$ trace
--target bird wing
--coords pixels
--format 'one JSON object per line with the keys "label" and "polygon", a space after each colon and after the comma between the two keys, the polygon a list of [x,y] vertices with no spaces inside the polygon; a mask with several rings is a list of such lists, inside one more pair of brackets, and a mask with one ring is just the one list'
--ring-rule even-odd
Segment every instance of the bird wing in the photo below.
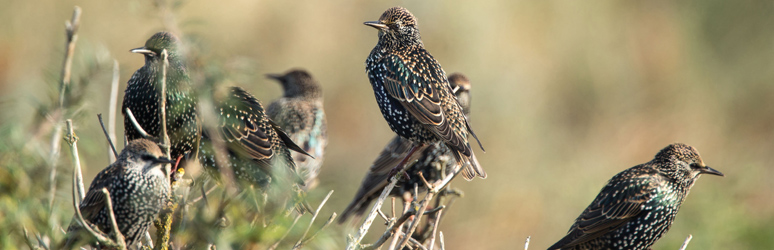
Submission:
{"label": "bird wing", "polygon": [[[411,53],[423,54],[419,56],[404,57],[396,55],[389,55],[384,58],[383,83],[386,91],[390,96],[399,101],[404,108],[416,119],[453,149],[461,152],[468,157],[473,153],[467,143],[466,133],[457,134],[446,120],[448,115],[444,113],[442,105],[442,98],[453,95],[444,72],[441,67],[426,50],[417,50]],[[456,101],[453,105],[458,107],[460,114],[463,110]],[[409,58],[419,58],[412,61],[407,61]],[[466,120],[466,124],[464,129],[468,129]]]}
{"label": "bird wing", "polygon": [[[263,112],[263,108],[258,100],[242,89],[238,87],[234,87],[230,89],[232,94],[224,101],[220,108],[222,122],[221,125],[221,131],[224,137],[229,143],[229,149],[247,155],[253,159],[258,160],[269,159],[273,156],[272,145],[269,137],[262,127],[261,123],[267,120]],[[244,112],[248,110],[253,112]]]}
{"label": "bird wing", "polygon": [[626,176],[624,172],[613,178],[602,190],[596,198],[584,211],[576,220],[575,224],[571,228],[567,235],[548,249],[556,249],[578,245],[589,241],[615,230],[627,222],[637,217],[654,197],[657,191],[659,180],[654,176],[649,175],[645,176],[635,177]]}

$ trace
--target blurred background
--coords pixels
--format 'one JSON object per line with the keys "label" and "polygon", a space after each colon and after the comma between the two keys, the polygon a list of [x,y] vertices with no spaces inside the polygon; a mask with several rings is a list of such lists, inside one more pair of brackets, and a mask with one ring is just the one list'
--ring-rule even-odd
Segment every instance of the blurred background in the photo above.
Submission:
{"label": "blurred background", "polygon": [[[74,118],[86,183],[108,164],[106,145],[95,115],[107,112],[113,58],[120,63],[119,102],[131,74],[145,63],[140,55],[129,53],[157,31],[168,30],[184,34],[203,69],[216,64],[225,84],[242,86],[267,104],[281,95],[279,85],[263,76],[267,73],[280,73],[296,67],[307,68],[323,86],[330,139],[318,188],[309,195],[315,207],[329,190],[336,190],[320,216],[341,212],[354,195],[369,165],[393,135],[380,114],[363,63],[378,39],[375,30],[361,24],[378,18],[385,9],[398,5],[408,8],[418,19],[424,44],[449,73],[462,71],[472,82],[471,122],[487,152],[476,151],[490,178],[465,182],[460,178],[451,184],[466,193],[448,212],[441,226],[449,249],[518,249],[530,235],[530,249],[545,249],[563,236],[576,217],[587,206],[610,177],[626,168],[649,161],[660,149],[673,142],[683,142],[698,148],[706,164],[725,173],[726,177],[705,176],[698,181],[669,232],[654,247],[658,249],[678,249],[687,235],[694,235],[688,249],[771,249],[774,242],[774,97],[774,2],[705,0],[701,1],[352,1],[120,1],[2,0],[0,36],[0,164],[0,219],[2,235],[17,235],[47,213],[39,205],[45,204],[49,170],[31,165],[45,163],[51,136],[41,132],[52,116],[41,110],[56,96],[65,43],[63,20],[70,20],[74,4],[84,9],[73,65],[73,81],[84,97],[65,118]],[[69,189],[70,153],[63,142],[56,196],[63,210],[59,223],[67,223],[72,212]],[[342,249],[352,227],[335,225],[325,230],[333,235],[308,244],[309,249]],[[378,221],[364,242],[373,242],[384,230]],[[120,138],[123,121],[119,113],[118,129]]]}

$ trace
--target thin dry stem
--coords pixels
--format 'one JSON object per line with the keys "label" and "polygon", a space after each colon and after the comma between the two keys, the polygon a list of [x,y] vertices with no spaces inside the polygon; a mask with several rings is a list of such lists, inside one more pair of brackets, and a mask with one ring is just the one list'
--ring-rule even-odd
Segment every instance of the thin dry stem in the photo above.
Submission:
{"label": "thin dry stem", "polygon": [[390,183],[385,187],[383,191],[380,195],[376,203],[375,203],[366,219],[359,229],[355,237],[349,243],[346,249],[349,250],[354,250],[360,248],[360,243],[365,235],[366,235],[377,214],[377,212],[381,207],[384,201],[389,194],[397,183],[399,177],[405,173],[406,169],[405,167],[395,175],[391,178]]}
{"label": "thin dry stem", "polygon": [[528,236],[525,241],[524,250],[528,250],[531,237],[532,236]]}
{"label": "thin dry stem", "polygon": [[105,197],[106,205],[107,205],[108,213],[111,223],[111,228],[112,226],[113,233],[116,237],[116,241],[119,245],[119,249],[126,249],[126,244],[124,238],[124,237],[119,230],[115,217],[115,215],[111,199],[109,192],[106,188],[102,188],[101,192],[102,192]]}
{"label": "thin dry stem", "polygon": [[689,234],[683,243],[680,249],[681,250],[685,250],[687,247],[692,238],[692,236],[693,235]]}
{"label": "thin dry stem", "polygon": [[132,112],[129,108],[126,108],[125,111],[127,117],[130,121],[134,127],[143,138],[154,140],[158,140],[153,136],[149,135],[139,124]]}
{"label": "thin dry stem", "polygon": [[[115,234],[118,241],[113,241],[104,233],[95,228],[91,228],[90,224],[84,219],[80,210],[79,203],[85,196],[82,189],[83,185],[83,180],[79,160],[77,160],[77,138],[74,134],[72,128],[72,121],[68,119],[67,121],[68,133],[67,139],[74,155],[73,159],[74,168],[72,180],[72,195],[73,201],[72,203],[76,214],[75,219],[87,232],[97,239],[100,244],[107,247],[114,247],[120,249],[126,249],[125,242],[123,241],[123,237],[120,232],[115,231]],[[108,207],[111,217],[113,216],[112,205],[109,197],[107,197]]]}
{"label": "thin dry stem", "polygon": [[440,250],[445,250],[445,244],[444,235],[442,231],[439,232],[440,243],[439,241],[439,247],[442,249]]}
{"label": "thin dry stem", "polygon": [[314,222],[320,211],[324,205],[328,200],[334,191],[335,190],[331,190],[326,196],[318,207],[316,211],[315,211],[311,220],[308,227],[307,227],[305,231],[301,237],[296,243],[293,248],[294,249],[300,249],[301,245],[302,242],[308,233]]}
{"label": "thin dry stem", "polygon": [[118,152],[117,152],[113,142],[110,135],[108,133],[103,122],[102,116],[101,112],[100,114],[97,114],[97,116],[104,134],[105,134],[107,140],[109,144],[109,147],[113,153],[110,162],[114,162],[115,160],[118,156]]}
{"label": "thin dry stem", "polygon": [[72,61],[76,43],[78,39],[77,31],[78,31],[80,24],[81,9],[79,6],[75,6],[73,12],[72,19],[65,22],[66,30],[66,37],[65,54],[61,76],[60,88],[59,103],[60,108],[64,108],[64,96],[66,87],[70,84],[71,78]]}
{"label": "thin dry stem", "polygon": [[77,145],[78,137],[75,135],[71,119],[66,119],[66,126],[68,132],[65,139],[70,146],[71,150],[72,162],[75,169],[75,173],[78,177],[77,182],[73,183],[77,187],[78,201],[82,200],[85,196],[85,192],[81,170],[80,163],[79,155]]}
{"label": "thin dry stem", "polygon": [[[115,141],[117,137],[116,136],[116,125],[117,105],[117,101],[119,82],[119,65],[118,61],[114,59],[113,66],[113,74],[111,83],[110,98],[109,102],[108,123],[108,136],[110,140]],[[117,156],[113,155],[109,155],[110,162],[114,162]],[[115,153],[115,147],[113,144],[112,148]]]}
{"label": "thin dry stem", "polygon": [[290,226],[280,239],[276,241],[273,245],[268,248],[267,250],[272,250],[276,249],[283,240],[288,236],[299,220],[302,216],[300,213],[295,216],[294,220]]}
{"label": "thin dry stem", "polygon": [[169,137],[167,133],[166,106],[166,83],[167,69],[169,65],[168,58],[168,53],[165,48],[161,53],[161,59],[163,63],[161,72],[160,87],[160,91],[158,103],[159,103],[159,120],[161,124],[160,134],[158,136],[162,141],[161,150],[166,154],[167,158],[171,158],[170,153],[170,141]]}

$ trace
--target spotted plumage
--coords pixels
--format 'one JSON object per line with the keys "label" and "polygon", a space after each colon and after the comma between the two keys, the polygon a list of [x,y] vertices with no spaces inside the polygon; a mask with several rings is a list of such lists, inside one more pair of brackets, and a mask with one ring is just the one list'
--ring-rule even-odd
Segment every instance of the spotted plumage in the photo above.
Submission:
{"label": "spotted plumage", "polygon": [[177,159],[181,157],[192,158],[196,155],[200,130],[196,108],[196,99],[191,89],[189,78],[181,51],[179,38],[170,33],[160,31],[147,40],[145,46],[131,50],[131,52],[143,54],[145,58],[145,65],[136,71],[129,80],[125,92],[122,109],[124,116],[124,130],[127,140],[134,140],[142,137],[132,124],[125,111],[128,107],[132,112],[139,125],[152,136],[159,136],[161,125],[159,121],[159,97],[163,63],[161,59],[162,50],[167,49],[169,66],[167,70],[166,85],[166,114],[167,130],[171,144],[170,151],[172,159]]}
{"label": "spotted plumage", "polygon": [[661,150],[650,162],[632,167],[614,176],[591,203],[576,220],[566,236],[548,249],[647,249],[668,231],[682,203],[701,174],[707,174],[723,176],[721,172],[706,166],[695,148],[681,143],[674,143]]}
{"label": "spotted plumage", "polygon": [[[288,178],[302,185],[304,181],[296,174],[296,167],[290,154],[289,149],[303,152],[282,130],[267,117],[260,101],[240,87],[231,87],[226,92],[215,96],[216,109],[215,111],[218,116],[217,127],[218,136],[224,138],[229,158],[229,163],[236,177],[241,181],[263,187],[270,184],[273,177]],[[202,165],[217,177],[218,168],[216,162],[210,134],[206,130],[202,137],[199,158]]]}
{"label": "spotted plumage", "polygon": [[[371,166],[353,200],[341,214],[339,218],[339,223],[343,223],[351,216],[360,217],[367,209],[369,204],[378,197],[381,191],[388,185],[390,170],[407,155],[412,146],[411,141],[396,135],[383,150]],[[428,145],[413,155],[409,162],[406,172],[410,179],[400,179],[390,195],[400,197],[407,192],[412,193],[416,183],[421,193],[427,189],[419,176],[420,171],[429,183],[442,179],[446,175],[452,173],[459,165],[452,151],[443,142],[436,142]],[[468,111],[470,107],[470,83],[464,75],[455,73],[449,77],[451,87],[455,92],[457,99],[464,111]]]}
{"label": "spotted plumage", "polygon": [[[144,139],[138,139],[130,142],[121,153],[116,161],[98,174],[91,183],[88,191],[79,207],[85,220],[105,233],[111,233],[112,229],[104,195],[101,190],[105,188],[109,191],[114,212],[119,230],[125,238],[128,247],[139,241],[163,207],[170,194],[169,176],[172,161],[164,156],[159,148],[154,142]],[[92,240],[80,224],[73,220],[68,229],[67,239],[62,249],[70,249]]]}
{"label": "spotted plumage", "polygon": [[268,116],[274,121],[286,132],[293,142],[297,143],[303,150],[314,158],[291,150],[291,155],[295,162],[299,173],[306,183],[306,189],[316,186],[317,179],[323,160],[324,151],[327,144],[327,124],[323,105],[322,90],[320,85],[306,70],[296,69],[281,75],[277,74],[269,74],[268,77],[276,80],[282,85],[284,96],[270,104],[267,109]]}
{"label": "spotted plumage", "polygon": [[378,21],[364,23],[378,30],[378,42],[366,60],[366,70],[375,94],[376,100],[384,117],[392,130],[400,136],[409,140],[418,145],[442,142],[450,148],[458,161],[464,162],[466,166],[461,173],[468,181],[477,176],[485,178],[486,174],[482,168],[473,161],[474,154],[468,141],[468,134],[475,136],[459,104],[454,97],[446,75],[441,66],[424,47],[417,26],[416,18],[406,9],[401,7],[393,7],[384,12]]}

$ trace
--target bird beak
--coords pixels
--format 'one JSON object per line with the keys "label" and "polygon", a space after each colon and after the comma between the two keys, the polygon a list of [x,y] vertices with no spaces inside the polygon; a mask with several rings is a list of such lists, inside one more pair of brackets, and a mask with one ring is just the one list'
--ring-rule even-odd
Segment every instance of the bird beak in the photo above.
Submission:
{"label": "bird beak", "polygon": [[377,29],[382,30],[387,30],[388,28],[388,26],[380,23],[381,22],[375,21],[371,21],[367,22],[364,22],[364,25],[370,26]]}
{"label": "bird beak", "polygon": [[173,160],[165,157],[161,157],[157,159],[154,161],[158,163],[171,164],[176,162],[176,160]]}
{"label": "bird beak", "polygon": [[155,55],[156,53],[144,47],[140,47],[138,48],[137,48],[130,50],[130,52],[135,53],[146,54]]}
{"label": "bird beak", "polygon": [[714,169],[707,166],[704,166],[706,167],[700,169],[700,173],[703,174],[708,174],[715,175],[723,177],[725,175],[719,171]]}
{"label": "bird beak", "polygon": [[266,77],[272,79],[274,79],[278,81],[281,81],[283,76],[279,74],[266,74]]}

